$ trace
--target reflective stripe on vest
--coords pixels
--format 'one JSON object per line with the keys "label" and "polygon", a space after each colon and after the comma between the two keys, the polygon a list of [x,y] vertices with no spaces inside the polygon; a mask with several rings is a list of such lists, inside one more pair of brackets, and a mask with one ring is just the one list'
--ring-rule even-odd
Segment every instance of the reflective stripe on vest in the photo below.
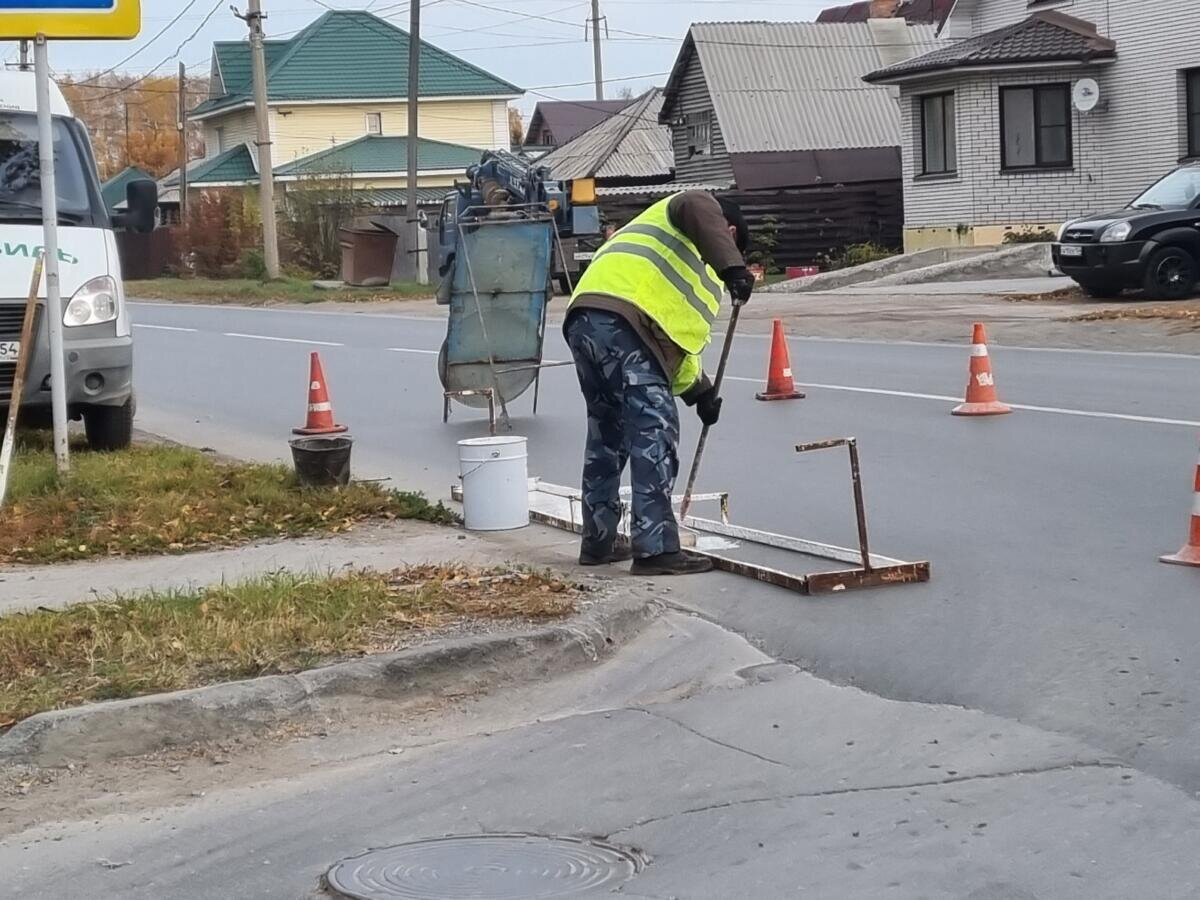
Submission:
{"label": "reflective stripe on vest", "polygon": [[[674,197],[669,197],[652,206],[615,234],[597,253],[577,284],[574,296],[597,294],[615,297],[631,303],[652,319],[669,339],[688,355],[699,354],[711,340],[711,326],[718,313],[723,292],[717,273],[703,261],[693,242],[670,221],[669,206]],[[674,378],[682,373],[669,373]]]}

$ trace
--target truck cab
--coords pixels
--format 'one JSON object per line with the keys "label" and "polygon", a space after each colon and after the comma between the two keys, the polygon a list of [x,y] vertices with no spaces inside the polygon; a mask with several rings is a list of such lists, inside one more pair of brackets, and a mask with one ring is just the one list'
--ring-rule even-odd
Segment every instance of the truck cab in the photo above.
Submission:
{"label": "truck cab", "polygon": [[[128,189],[129,212],[110,217],[102,199],[96,163],[86,128],[72,113],[59,88],[51,84],[51,105],[58,209],[59,251],[68,416],[83,421],[90,447],[108,451],[126,446],[131,442],[134,411],[132,334],[113,227],[152,230],[158,191],[152,181],[134,182]],[[51,418],[50,360],[45,277],[39,283],[32,343],[21,346],[22,325],[36,260],[43,252],[42,199],[34,75],[28,72],[1,72],[0,81],[0,407],[6,413],[10,402],[18,358],[29,356],[21,402],[22,420],[45,425]]]}

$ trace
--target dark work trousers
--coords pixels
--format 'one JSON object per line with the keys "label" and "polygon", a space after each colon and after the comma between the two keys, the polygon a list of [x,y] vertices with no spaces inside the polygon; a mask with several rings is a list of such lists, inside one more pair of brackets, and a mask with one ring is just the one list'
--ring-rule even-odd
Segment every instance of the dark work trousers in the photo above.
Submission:
{"label": "dark work trousers", "polygon": [[631,538],[634,557],[643,558],[680,551],[679,534],[670,499],[678,471],[679,418],[668,377],[633,328],[621,317],[605,311],[584,308],[570,314],[565,333],[573,355],[588,414],[588,429],[582,483],[583,509],[583,552],[602,557],[612,551],[622,510],[618,493],[626,462],[630,465],[632,488]]}

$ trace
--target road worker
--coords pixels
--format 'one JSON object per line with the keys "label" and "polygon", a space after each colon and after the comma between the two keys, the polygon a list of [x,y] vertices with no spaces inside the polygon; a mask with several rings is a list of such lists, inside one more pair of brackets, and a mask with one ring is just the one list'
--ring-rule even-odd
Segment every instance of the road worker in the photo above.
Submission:
{"label": "road worker", "polygon": [[[724,285],[738,304],[751,296],[755,281],[743,260],[750,234],[739,206],[702,191],[685,191],[654,204],[609,239],[580,278],[569,305],[563,331],[574,358],[589,420],[582,482],[583,532],[580,564],[596,566],[633,559],[632,573],[647,576],[696,574],[713,568],[710,560],[682,552],[671,497],[679,466],[679,419],[674,397],[695,408],[703,425],[715,425],[720,417],[721,401],[702,367],[701,352],[710,341],[712,324],[718,313]],[[618,539],[620,480],[628,462],[632,485],[631,547]]]}

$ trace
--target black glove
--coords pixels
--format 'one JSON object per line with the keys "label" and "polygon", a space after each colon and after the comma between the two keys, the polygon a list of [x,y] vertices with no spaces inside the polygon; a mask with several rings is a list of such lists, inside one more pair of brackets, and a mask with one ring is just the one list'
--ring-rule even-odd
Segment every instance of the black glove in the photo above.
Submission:
{"label": "black glove", "polygon": [[697,397],[695,405],[698,416],[704,426],[709,427],[716,425],[719,420],[723,401],[717,394],[715,388],[711,386]]}
{"label": "black glove", "polygon": [[744,304],[750,299],[756,283],[754,275],[744,266],[734,266],[726,269],[721,273],[721,277],[732,297],[735,304],[740,305]]}

